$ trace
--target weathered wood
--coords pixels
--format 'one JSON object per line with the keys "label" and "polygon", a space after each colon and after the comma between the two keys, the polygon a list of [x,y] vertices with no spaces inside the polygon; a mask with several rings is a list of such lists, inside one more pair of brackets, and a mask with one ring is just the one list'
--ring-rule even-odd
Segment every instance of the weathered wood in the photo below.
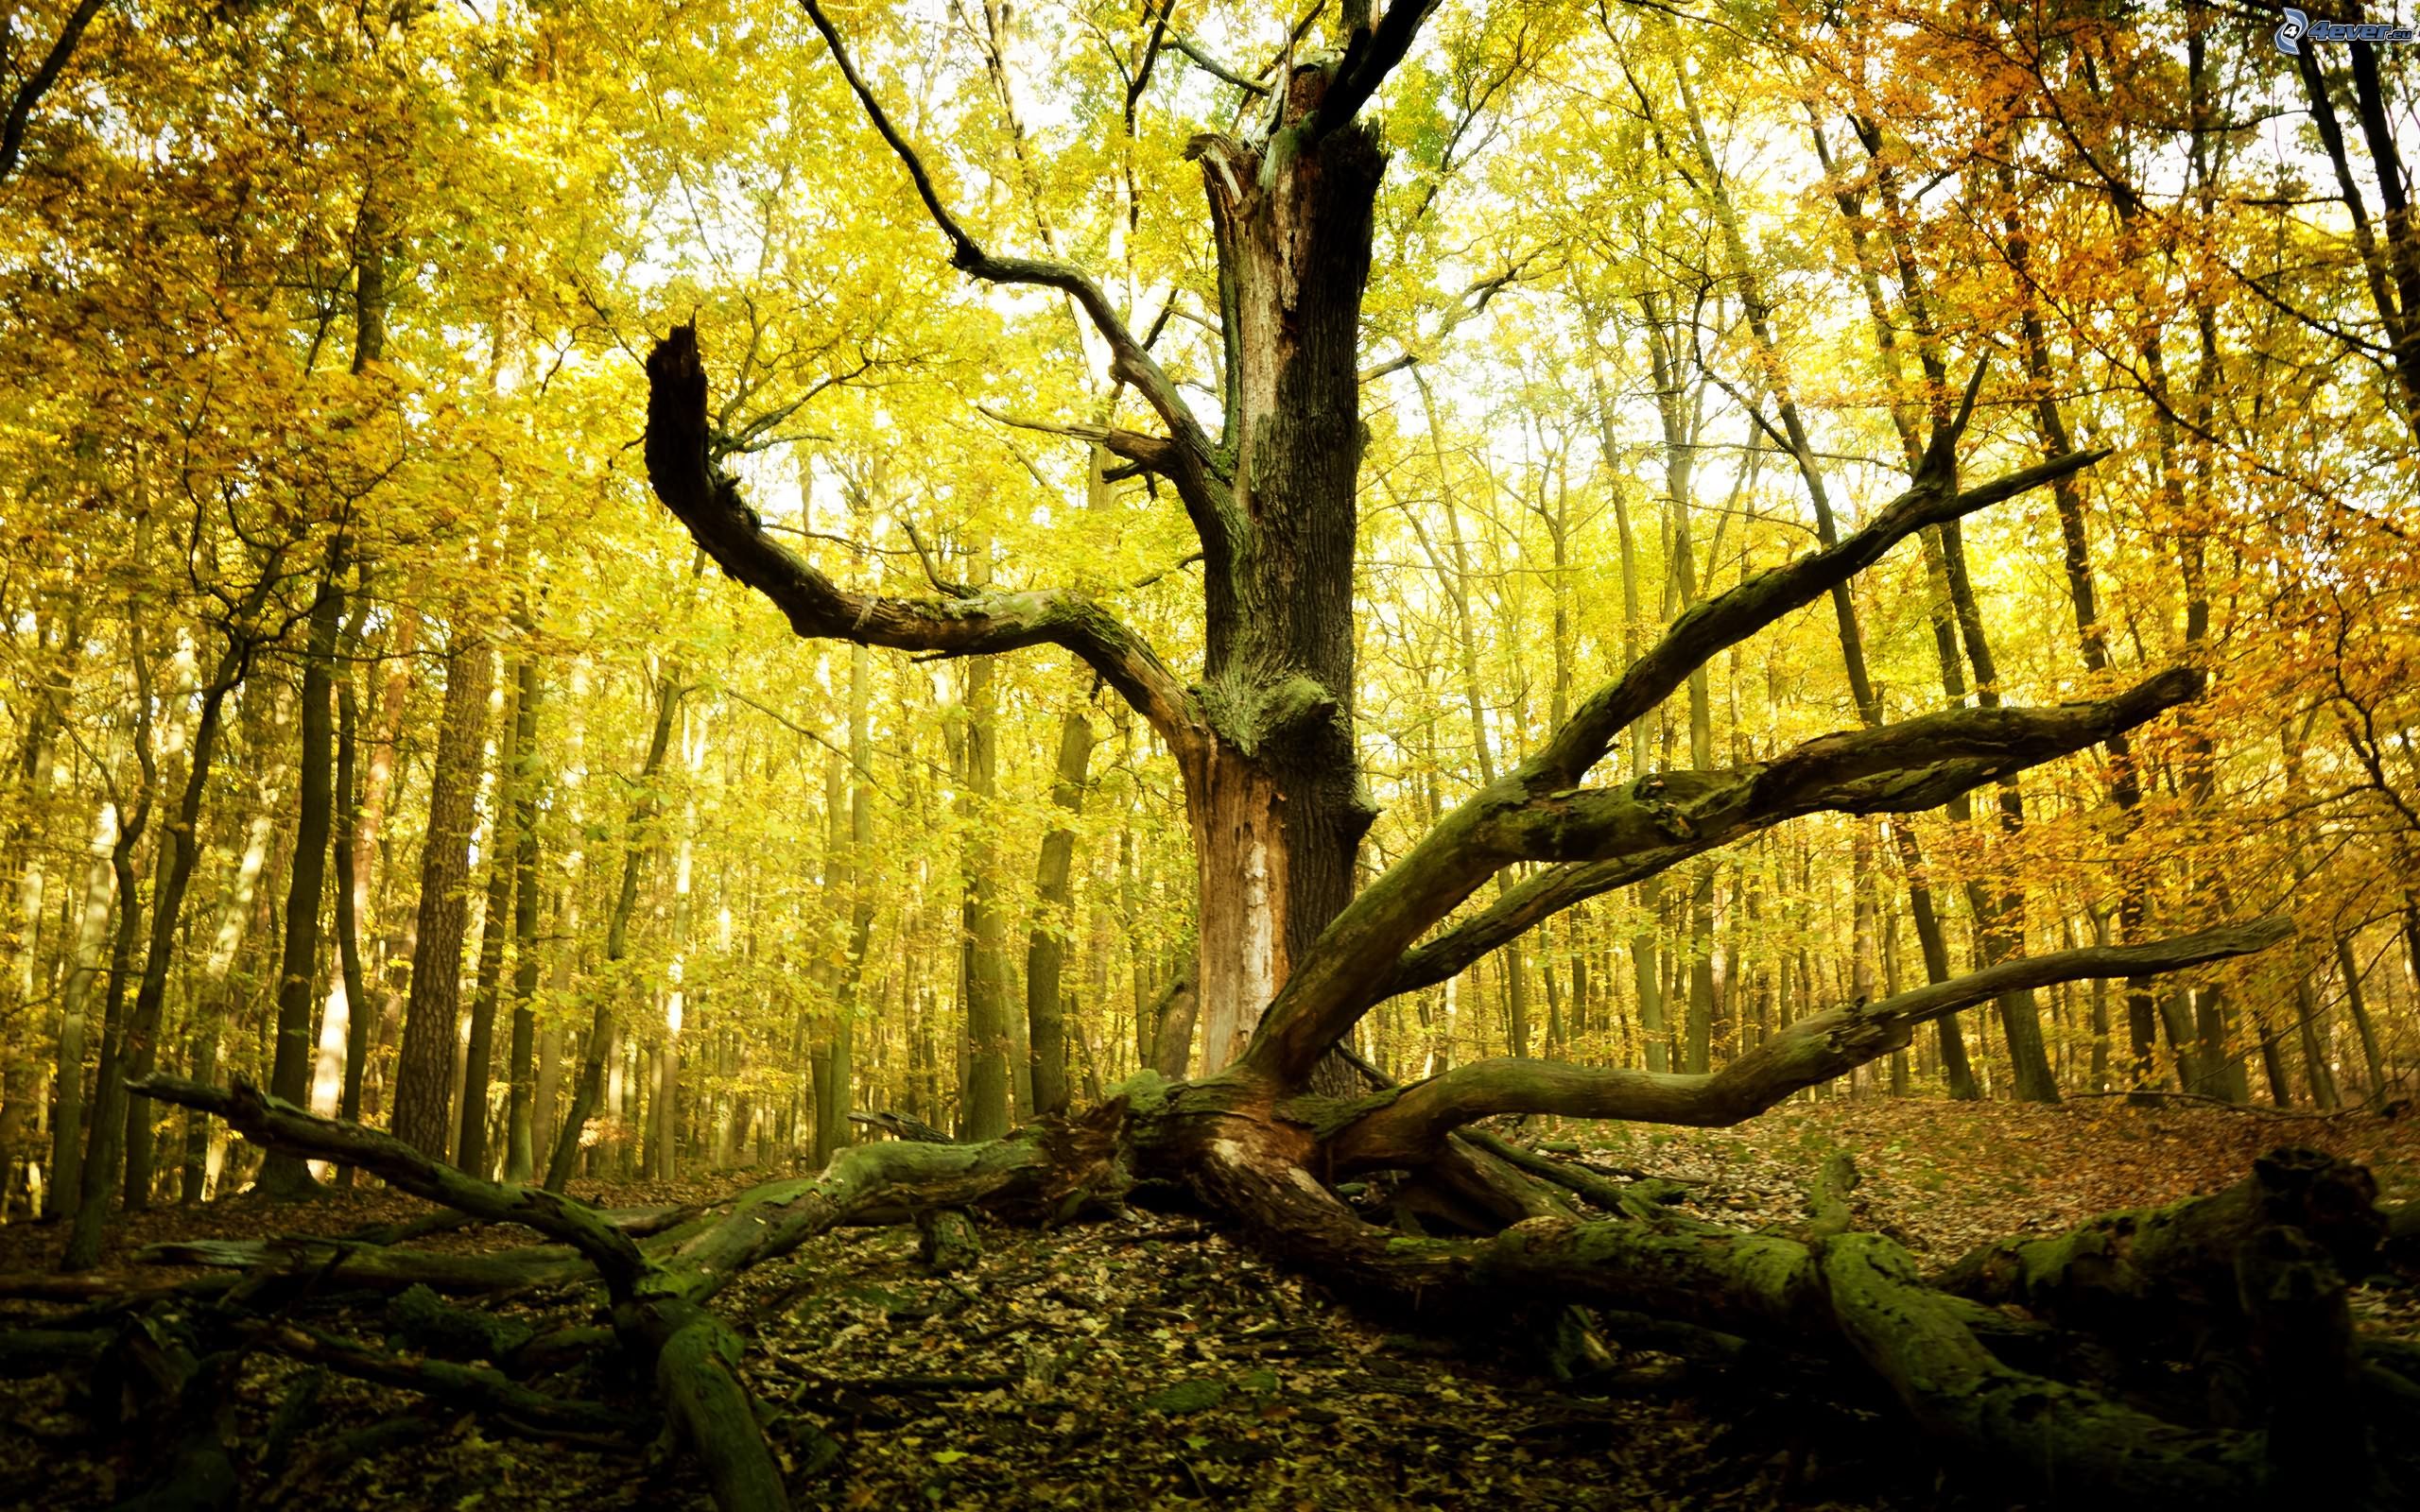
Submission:
{"label": "weathered wood", "polygon": [[2312,1151],[2283,1148],[2257,1160],[2253,1176],[2220,1193],[2155,1208],[2106,1214],[2060,1235],[1983,1246],[1959,1260],[1941,1280],[1945,1290],[1992,1304],[2014,1303],[2056,1321],[2136,1340],[2191,1340],[2214,1326],[2231,1327],[2243,1316],[2237,1256],[2269,1227],[2290,1227],[2317,1245],[2342,1276],[2358,1280],[2373,1270],[2387,1224],[2375,1206],[2376,1183],[2365,1169]]}
{"label": "weathered wood", "polygon": [[940,1275],[953,1274],[973,1266],[982,1256],[982,1245],[971,1215],[962,1208],[926,1210],[917,1214],[920,1260],[931,1270]]}

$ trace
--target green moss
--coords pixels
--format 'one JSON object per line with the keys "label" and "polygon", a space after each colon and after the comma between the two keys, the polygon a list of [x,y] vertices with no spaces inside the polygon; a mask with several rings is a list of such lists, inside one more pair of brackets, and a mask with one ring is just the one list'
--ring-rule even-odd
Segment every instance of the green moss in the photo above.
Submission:
{"label": "green moss", "polygon": [[1144,1398],[1142,1405],[1150,1411],[1170,1417],[1190,1415],[1216,1406],[1225,1400],[1229,1388],[1222,1383],[1205,1379],[1195,1379],[1179,1383]]}

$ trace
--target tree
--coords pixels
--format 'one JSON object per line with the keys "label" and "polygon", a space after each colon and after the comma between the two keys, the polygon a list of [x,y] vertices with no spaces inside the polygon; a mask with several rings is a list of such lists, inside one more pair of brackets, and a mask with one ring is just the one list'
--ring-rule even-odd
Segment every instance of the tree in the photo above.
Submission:
{"label": "tree", "polygon": [[[1851,1231],[1833,1168],[1803,1229],[1730,1230],[1503,1137],[1525,1115],[1724,1124],[1893,1057],[1892,1088],[2037,1095],[2108,1072],[2106,975],[2127,981],[2142,1085],[2201,1086],[2259,1047],[2274,1095],[2321,1091],[2375,1016],[2370,1097],[2394,1094],[2419,952],[2420,731],[2399,247],[2343,232],[2401,195],[2391,136],[2322,132],[2298,168],[2240,148],[2338,109],[2393,124],[2393,70],[2308,86],[2236,13],[1781,7],[1735,30],[1645,7],[1346,6],[1331,56],[1309,38],[1334,12],[1085,9],[1046,74],[1011,7],[852,12],[711,0],[673,10],[164,11],[95,39],[35,107],[0,249],[9,548],[0,592],[0,862],[21,892],[0,1045],[41,1044],[41,1069],[0,1063],[0,1145],[19,1107],[121,1098],[143,931],[205,932],[137,882],[188,867],[231,948],[166,979],[147,1093],[184,1104],[197,1192],[206,1114],[236,1124],[222,1192],[262,1147],[337,1164],[563,1245],[458,1271],[401,1248],[336,1252],[302,1306],[321,1320],[360,1273],[492,1288],[595,1280],[622,1361],[735,1506],[785,1497],[717,1293],[829,1226],[910,1212],[1045,1222],[1171,1188],[1357,1298],[1459,1324],[1778,1348],[2045,1495],[2153,1504],[2331,1494],[2397,1450],[2342,1441],[2385,1388],[2342,1305],[2378,1220],[2360,1172],[2271,1160],[2224,1199],[1982,1255],[1929,1285],[1886,1239]],[[341,496],[364,573],[333,664],[383,668],[335,730],[340,970],[411,988],[347,1025],[345,1112],[376,1114],[401,1071],[397,1141],[297,1108],[265,999],[317,970],[282,679],[241,679],[214,776],[176,769],[235,582],[287,536],[298,565]],[[266,1246],[213,1251],[253,1273],[220,1304],[127,1311],[206,1447],[214,1374],[264,1349],[474,1398],[507,1428],[614,1434],[599,1403],[300,1332]],[[628,1176],[642,1127],[648,1171],[815,1159],[676,1232],[647,1235],[516,1178]],[[511,640],[478,970],[463,971],[493,613],[538,605]],[[2204,1363],[2253,1384],[2235,1415],[2150,1419],[2107,1360]],[[507,1181],[492,1182],[481,1108],[510,964]],[[146,569],[145,531],[191,503],[217,553],[182,575]],[[269,666],[314,653],[303,616],[252,627]],[[86,1021],[115,892],[122,900],[95,1069]],[[60,857],[100,865],[80,920],[59,909]],[[1336,1197],[1360,1179],[1403,1200],[1389,1229]],[[2263,954],[2276,922],[2227,923],[2280,906],[2320,945]],[[441,691],[410,676],[415,641],[455,650]],[[880,477],[844,514],[818,513],[825,483]]]}
{"label": "tree", "polygon": [[441,1156],[448,1150],[453,1128],[452,1074],[456,1052],[474,810],[492,680],[493,647],[481,637],[460,630],[448,654],[444,706],[433,767],[419,898],[419,915],[392,1120],[396,1137],[427,1153]]}
{"label": "tree", "polygon": [[[1095,280],[1069,266],[991,253],[956,218],[815,0],[804,3],[874,128],[903,163],[959,269],[980,282],[1055,289],[1074,301],[1159,428],[1068,427],[1174,490],[1203,557],[1204,667],[1187,683],[1099,602],[1080,593],[970,587],[917,600],[847,592],[772,538],[721,467],[706,364],[694,325],[677,326],[649,354],[646,465],[657,495],[728,576],[769,598],[800,635],[962,657],[1054,643],[1079,657],[1149,721],[1177,757],[1199,868],[1205,1075],[1124,1098],[1087,1122],[1133,1170],[1178,1178],[1283,1253],[1408,1295],[1455,1273],[1524,1277],[1597,1298],[1663,1297],[1682,1275],[1701,1318],[1772,1300],[1708,1258],[1653,1274],[1600,1223],[1407,1248],[1356,1218],[1317,1178],[1374,1167],[1414,1168],[1493,1194],[1502,1220],[1543,1212],[1456,1133],[1487,1114],[1544,1112],[1687,1123],[1730,1122],[1905,1044],[1916,1025],[1964,1005],[2083,975],[2213,959],[2273,942],[2277,925],[2248,926],[2160,944],[2010,960],[1928,988],[1816,1014],[1711,1076],[1599,1070],[1511,1057],[1352,1099],[1318,1096],[1313,1075],[1358,1020],[1387,996],[1450,972],[1559,910],[1801,814],[1913,814],[2133,728],[2201,692],[2200,673],[2171,669],[2107,698],[2055,708],[1968,707],[1812,740],[1765,762],[1715,769],[1700,740],[1697,768],[1593,785],[1589,776],[1621,735],[1725,650],[1840,587],[1904,540],[2074,473],[2099,455],[2074,452],[1976,486],[1961,483],[1958,455],[1983,373],[1937,414],[1904,492],[1855,532],[1696,602],[1620,675],[1585,697],[1530,755],[1485,784],[1356,894],[1353,853],[1372,816],[1354,744],[1353,564],[1362,431],[1360,319],[1384,152],[1368,107],[1430,13],[1415,0],[1348,30],[1338,58],[1291,65],[1258,129],[1195,138],[1218,259],[1222,351],[1219,430],[1215,438]],[[1949,1410],[1954,1386],[1857,1320],[1875,1292],[1913,1283],[1878,1257],[1874,1274],[1831,1281],[1832,1317],[1918,1413],[2014,1452],[1990,1424]],[[2054,1427],[2117,1469],[2127,1426],[2080,1400]],[[1421,938],[1510,863],[1544,868],[1425,945]],[[1085,1141],[1081,1161],[1047,1133],[1023,1149],[1078,1185],[1105,1152]],[[997,1130],[996,1092],[969,1118],[977,1139]]]}

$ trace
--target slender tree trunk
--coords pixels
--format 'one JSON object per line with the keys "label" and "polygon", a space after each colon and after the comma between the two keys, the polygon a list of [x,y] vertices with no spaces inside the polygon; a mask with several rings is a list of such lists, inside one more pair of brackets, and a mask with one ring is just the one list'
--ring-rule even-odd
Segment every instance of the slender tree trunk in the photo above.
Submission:
{"label": "slender tree trunk", "polygon": [[[335,756],[330,705],[333,663],[343,609],[344,546],[340,538],[333,543],[309,612],[300,711],[301,750],[298,777],[299,802],[285,910],[276,1012],[276,1046],[270,1079],[270,1094],[301,1106],[308,1103],[316,1043],[314,989],[319,953],[320,910],[326,884],[328,845],[333,825]],[[290,1198],[314,1193],[318,1187],[303,1161],[289,1153],[272,1150],[266,1158],[259,1184],[272,1197]]]}
{"label": "slender tree trunk", "polygon": [[409,993],[397,1072],[392,1128],[397,1137],[431,1157],[444,1158],[451,1125],[451,1093],[460,1004],[460,974],[467,911],[469,851],[492,675],[492,647],[476,631],[459,630],[448,656],[447,684],[433,768]]}
{"label": "slender tree trunk", "polygon": [[57,1103],[54,1115],[47,1208],[52,1218],[73,1217],[81,1196],[81,1164],[84,1136],[84,1061],[87,1043],[86,1007],[94,982],[104,970],[102,953],[111,919],[114,876],[112,860],[117,836],[118,812],[114,803],[104,803],[91,847],[85,889],[67,974],[61,989],[61,1014],[57,1062]]}
{"label": "slender tree trunk", "polygon": [[[500,730],[497,774],[485,852],[488,868],[463,1066],[462,1102],[457,1133],[455,1165],[484,1179],[490,1161],[487,1112],[492,1084],[495,1022],[502,991],[505,947],[510,931],[514,873],[512,833],[520,757],[512,743],[520,724],[513,694],[508,694]],[[507,667],[505,682],[517,690],[520,665],[527,658],[518,658]]]}
{"label": "slender tree trunk", "polygon": [[992,835],[997,799],[996,702],[994,670],[989,660],[977,660],[966,667],[965,719],[966,795],[963,813],[966,1042],[969,1056],[964,1092],[962,1138],[972,1141],[997,1139],[1010,1127],[1009,1066],[1010,1039],[1007,1004],[1006,919],[997,897],[997,860]]}
{"label": "slender tree trunk", "polygon": [[[666,668],[655,682],[656,714],[626,830],[622,870],[606,934],[604,980],[596,986],[594,1021],[587,1038],[579,1077],[552,1151],[544,1183],[545,1190],[562,1193],[578,1162],[587,1126],[607,1089],[608,1068],[617,1079],[619,1073],[614,1054],[617,1032],[614,999],[623,989],[614,968],[628,955],[630,929],[657,808],[653,789],[666,757],[677,707],[683,692],[673,670]],[[614,1110],[618,1112],[619,1091],[614,1092]]]}
{"label": "slender tree trunk", "polygon": [[[1034,1112],[1056,1115],[1066,1111],[1069,1099],[1065,1008],[1062,982],[1067,935],[1071,932],[1072,870],[1076,835],[1070,823],[1059,822],[1045,834],[1036,873],[1037,909],[1027,951],[1026,989]],[[1053,808],[1072,817],[1080,813],[1094,739],[1089,712],[1080,704],[1063,713],[1051,791]]]}
{"label": "slender tree trunk", "polygon": [[[366,867],[358,847],[363,803],[359,760],[359,711],[354,678],[349,673],[337,682],[335,809],[332,851],[335,894],[334,918],[345,1015],[342,1042],[344,1061],[336,1112],[341,1121],[359,1122],[374,1015],[360,947],[364,913],[368,912]],[[365,644],[363,630],[369,605],[366,571],[345,644],[357,651]],[[354,1182],[354,1168],[346,1164],[336,1171],[336,1185],[349,1188]]]}
{"label": "slender tree trunk", "polygon": [[[117,897],[116,921],[112,943],[90,1135],[80,1172],[81,1182],[70,1234],[60,1263],[61,1271],[84,1271],[97,1265],[104,1233],[108,1196],[112,1184],[129,1099],[125,1087],[126,997],[142,920],[133,856],[147,820],[149,777],[147,758],[146,792],[120,824],[111,850],[110,864]],[[138,719],[137,742],[149,741],[148,716]]]}
{"label": "slender tree trunk", "polygon": [[2343,988],[2347,1008],[2361,1047],[2365,1068],[2367,1098],[2374,1104],[2382,1100],[2386,1085],[2386,1074],[2374,1024],[2368,1008],[2360,973],[2350,936],[2338,936],[2335,942],[2335,955]]}
{"label": "slender tree trunk", "polygon": [[[519,661],[514,706],[516,722],[511,746],[516,765],[512,782],[513,970],[510,1031],[507,1074],[509,1086],[505,1180],[525,1183],[534,1172],[535,1111],[539,1089],[532,1068],[536,1033],[534,1006],[541,968],[537,940],[540,885],[538,818],[540,774],[537,742],[540,685],[536,656],[526,654]],[[552,1100],[552,1075],[544,1078],[544,1099]]]}
{"label": "slender tree trunk", "polygon": [[[242,604],[221,627],[227,642],[202,694],[189,736],[186,781],[158,855],[147,946],[141,979],[125,1033],[122,1074],[137,1077],[151,1074],[163,1022],[170,968],[178,948],[177,926],[199,853],[200,815],[220,733],[226,698],[246,676],[255,648],[251,622],[266,603],[276,580],[277,559],[273,557],[259,565],[260,574]],[[68,1250],[73,1268],[88,1268],[97,1258],[106,1193],[121,1152],[126,1156],[129,1195],[137,1207],[148,1203],[153,1143],[151,1101],[102,1087],[112,1119],[123,1119],[123,1128],[95,1127],[95,1141],[106,1141],[107,1159],[96,1163],[88,1150],[84,1172],[85,1197]],[[121,892],[122,912],[131,908]]]}

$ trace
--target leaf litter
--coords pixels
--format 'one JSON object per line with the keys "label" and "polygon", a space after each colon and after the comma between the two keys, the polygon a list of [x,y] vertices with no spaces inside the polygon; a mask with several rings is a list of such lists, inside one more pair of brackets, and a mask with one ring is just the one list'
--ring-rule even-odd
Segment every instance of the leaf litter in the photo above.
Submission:
{"label": "leaf litter", "polygon": [[[1611,1364],[1575,1382],[1551,1379],[1550,1322],[1474,1334],[1435,1333],[1436,1322],[1374,1315],[1191,1218],[1143,1211],[1040,1232],[981,1225],[982,1256],[957,1275],[934,1274],[908,1227],[833,1233],[738,1279],[717,1305],[751,1343],[743,1366],[801,1506],[925,1509],[1218,1507],[1903,1508],[1996,1504],[1907,1448],[1882,1402],[1851,1390],[1791,1394],[1619,1344]],[[1686,1210],[1733,1226],[1786,1228],[1804,1217],[1806,1184],[1828,1153],[1853,1150],[1866,1178],[1854,1198],[1858,1224],[1896,1236],[1927,1265],[1945,1265],[1973,1244],[2223,1188],[2278,1143],[2306,1143],[2370,1164],[2388,1202],[2420,1198],[2420,1120],[2364,1116],[2288,1122],[2187,1106],[2143,1110],[2110,1099],[2054,1107],[1834,1098],[1788,1106],[1730,1130],[1541,1123],[1505,1132],[1612,1175],[1669,1177]],[[458,1411],[260,1351],[235,1376],[228,1409],[251,1506],[616,1510],[710,1506],[696,1469],[660,1444],[618,1455],[511,1436]],[[94,1455],[74,1414],[74,1382],[43,1377],[0,1384],[0,1506],[101,1507],[130,1492],[151,1468]],[[126,1264],[141,1243],[347,1232],[424,1217],[433,1210],[409,1197],[364,1190],[293,1208],[250,1198],[131,1215],[106,1263],[125,1276],[199,1274]],[[537,1331],[600,1322],[594,1288],[558,1288],[504,1304]],[[752,1178],[583,1190],[608,1207],[713,1203]],[[0,1270],[46,1270],[61,1239],[52,1225],[0,1228]],[[572,1372],[565,1389],[621,1405],[644,1400],[606,1349]],[[2364,1326],[2420,1333],[2410,1292],[2368,1286],[2356,1295]],[[527,1237],[510,1228],[456,1228],[411,1238],[411,1246],[461,1252],[507,1248]],[[385,1424],[415,1430],[350,1458],[327,1459],[324,1447]],[[381,1305],[362,1299],[325,1326],[375,1341]],[[0,1301],[0,1325],[35,1325],[62,1305]],[[308,1429],[280,1435],[277,1420],[308,1396]]]}

